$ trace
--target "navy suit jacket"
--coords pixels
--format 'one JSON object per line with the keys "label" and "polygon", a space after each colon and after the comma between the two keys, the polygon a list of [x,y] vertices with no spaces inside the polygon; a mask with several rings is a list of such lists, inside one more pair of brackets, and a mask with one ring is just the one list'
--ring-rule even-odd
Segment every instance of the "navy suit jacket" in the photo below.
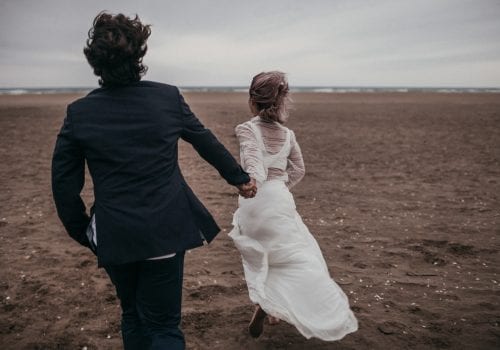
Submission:
{"label": "navy suit jacket", "polygon": [[116,265],[182,251],[202,245],[205,239],[209,243],[220,230],[212,216],[194,194],[182,176],[178,163],[178,142],[180,138],[190,143],[202,157],[218,170],[222,177],[232,186],[250,181],[249,177],[209,129],[205,128],[191,111],[176,87],[149,81],[141,81],[122,87],[97,89],[68,106],[66,117],[56,142],[52,163],[52,190],[58,214],[70,236],[84,246],[90,247],[86,232],[90,219],[80,195],[84,182],[86,161],[93,181],[95,202],[91,212],[95,213],[97,232],[97,254],[99,266]]}

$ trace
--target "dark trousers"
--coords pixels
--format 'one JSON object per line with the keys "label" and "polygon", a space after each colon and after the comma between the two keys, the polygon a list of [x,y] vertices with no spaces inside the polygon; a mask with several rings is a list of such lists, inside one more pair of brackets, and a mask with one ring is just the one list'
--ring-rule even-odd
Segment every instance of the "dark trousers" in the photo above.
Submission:
{"label": "dark trousers", "polygon": [[104,267],[115,286],[122,310],[122,316],[121,327],[124,346],[124,350],[143,350],[147,349],[156,350],[170,349],[174,350],[186,348],[183,334],[179,327],[181,318],[181,307],[184,251],[170,258],[155,260],[148,260],[120,265]]}

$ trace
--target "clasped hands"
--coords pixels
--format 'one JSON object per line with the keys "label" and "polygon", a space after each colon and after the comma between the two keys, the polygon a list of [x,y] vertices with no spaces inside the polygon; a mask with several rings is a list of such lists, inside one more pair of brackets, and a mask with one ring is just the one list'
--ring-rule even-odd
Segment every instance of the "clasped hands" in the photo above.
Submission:
{"label": "clasped hands", "polygon": [[245,198],[254,198],[257,192],[256,180],[252,178],[251,179],[248,183],[242,184],[235,186],[237,187],[239,191],[239,195],[243,196]]}

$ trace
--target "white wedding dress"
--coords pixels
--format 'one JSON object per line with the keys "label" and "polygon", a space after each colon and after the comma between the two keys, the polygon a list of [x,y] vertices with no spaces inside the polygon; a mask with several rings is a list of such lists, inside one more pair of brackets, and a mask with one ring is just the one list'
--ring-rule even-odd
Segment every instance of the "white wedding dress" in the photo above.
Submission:
{"label": "white wedding dress", "polygon": [[239,207],[234,215],[233,221],[234,229],[229,233],[242,257],[244,272],[251,301],[255,304],[259,304],[265,312],[295,326],[301,334],[307,338],[315,337],[324,340],[337,340],[358,329],[357,321],[349,306],[348,298],[331,277],[317,242],[304,224],[296,210],[294,199],[289,189],[302,179],[305,171],[300,148],[292,131],[278,123],[256,117],[235,127],[240,146],[241,165],[257,182],[258,190],[255,198],[249,199],[239,198]]}

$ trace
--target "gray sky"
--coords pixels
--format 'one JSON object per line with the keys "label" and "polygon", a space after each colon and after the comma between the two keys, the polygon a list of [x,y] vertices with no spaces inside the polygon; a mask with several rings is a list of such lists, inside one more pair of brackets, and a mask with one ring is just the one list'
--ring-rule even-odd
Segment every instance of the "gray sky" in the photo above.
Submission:
{"label": "gray sky", "polygon": [[108,10],[114,13],[139,14],[143,22],[152,24],[152,34],[148,43],[149,49],[144,61],[150,67],[145,79],[161,81],[179,85],[248,85],[252,76],[260,71],[276,69],[288,72],[291,85],[338,86],[445,86],[500,87],[500,0],[307,0],[287,1],[255,0],[159,1],[51,0],[0,0],[0,87],[30,87],[95,86],[97,81],[83,55],[82,50],[93,19],[100,10]]}

